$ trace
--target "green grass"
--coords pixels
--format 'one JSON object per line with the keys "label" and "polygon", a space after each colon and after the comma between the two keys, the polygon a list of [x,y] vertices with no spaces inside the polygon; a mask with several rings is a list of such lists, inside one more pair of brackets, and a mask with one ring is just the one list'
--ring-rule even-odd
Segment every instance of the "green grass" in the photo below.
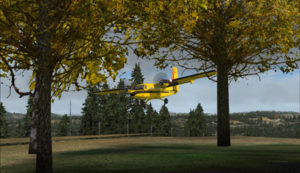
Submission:
{"label": "green grass", "polygon": [[[55,173],[77,173],[82,172],[86,173],[111,172],[198,172],[202,171],[217,172],[221,171],[254,172],[300,172],[300,141],[292,139],[259,138],[249,137],[233,137],[231,147],[216,147],[215,138],[182,138],[140,137],[138,138],[100,139],[95,140],[58,142],[53,144],[54,153],[53,157]],[[1,164],[1,173],[26,173],[34,172],[35,163],[33,155],[24,155],[24,151],[27,152],[28,145],[22,146],[13,146],[1,147]]]}

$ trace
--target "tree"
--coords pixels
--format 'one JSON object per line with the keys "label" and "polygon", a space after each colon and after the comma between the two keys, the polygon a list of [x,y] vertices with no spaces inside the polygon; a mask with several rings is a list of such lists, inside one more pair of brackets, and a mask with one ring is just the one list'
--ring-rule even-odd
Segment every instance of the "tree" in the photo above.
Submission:
{"label": "tree", "polygon": [[[118,132],[116,133],[123,134],[121,133],[126,133],[127,119],[130,106],[129,101],[130,96],[129,96],[124,93],[119,93],[121,94],[116,95],[116,105],[118,105],[117,110],[118,108],[117,114],[118,130]],[[120,79],[119,83],[118,84],[117,88],[125,88],[125,84],[123,79]]]}
{"label": "tree", "polygon": [[[130,110],[132,119],[133,127],[133,131],[136,133],[140,133],[144,132],[145,128],[145,118],[144,107],[145,103],[144,100],[134,99],[130,99],[129,102],[130,106],[131,104],[131,108]],[[137,84],[141,84],[144,82],[144,78],[139,64],[135,64],[135,66],[131,74],[131,78],[132,84],[133,87],[137,85]]]}
{"label": "tree", "polygon": [[82,117],[80,130],[82,135],[96,135],[98,132],[99,113],[100,113],[98,99],[99,95],[94,92],[97,90],[96,87],[90,87],[88,90],[88,95],[83,104],[82,113]]}
{"label": "tree", "polygon": [[7,131],[8,133],[7,129],[8,125],[7,127],[6,116],[6,112],[5,107],[4,107],[2,102],[0,102],[0,138],[5,137],[7,137]]}
{"label": "tree", "polygon": [[32,117],[33,105],[33,98],[31,97],[29,97],[27,103],[27,111],[24,118],[23,119],[23,131],[22,129],[23,134],[22,137],[29,137],[30,133]]}
{"label": "tree", "polygon": [[70,120],[68,116],[67,115],[66,113],[61,119],[58,125],[57,134],[59,136],[68,136],[70,129]]}
{"label": "tree", "polygon": [[23,128],[21,120],[17,120],[17,125],[16,130],[17,128],[16,132],[16,136],[19,137],[23,137]]}
{"label": "tree", "polygon": [[155,119],[154,114],[154,110],[151,103],[148,105],[147,104],[146,111],[146,126],[149,130],[151,137],[153,132],[154,117]]}
{"label": "tree", "polygon": [[[109,95],[99,95],[98,98],[98,105],[99,109],[98,120],[98,135],[102,134],[106,131],[105,126],[107,118],[106,117],[109,111],[108,104],[108,103],[110,99]],[[102,89],[105,90],[109,89],[109,86],[107,84],[103,84]]]}
{"label": "tree", "polygon": [[144,82],[144,78],[142,73],[141,71],[140,64],[135,64],[135,66],[131,74],[132,85],[134,86],[138,84],[142,84]]}
{"label": "tree", "polygon": [[201,106],[199,102],[195,110],[192,110],[189,112],[188,119],[185,126],[186,130],[188,130],[189,137],[190,136],[203,136],[205,131],[205,121],[202,107]]}
{"label": "tree", "polygon": [[166,108],[165,103],[161,108],[159,114],[159,132],[161,135],[170,136],[171,134],[171,123],[170,114],[167,107]]}
{"label": "tree", "polygon": [[132,118],[133,128],[134,133],[142,133],[144,132],[145,124],[145,115],[143,106],[141,104],[142,100],[134,99],[133,101],[132,114],[133,120]]}
{"label": "tree", "polygon": [[157,68],[165,68],[170,63],[186,69],[201,71],[205,71],[211,69],[218,69],[217,80],[218,146],[230,146],[229,111],[229,102],[228,81],[252,75],[258,75],[269,70],[280,70],[285,73],[287,73],[298,67],[299,57],[299,49],[293,49],[299,47],[299,25],[297,18],[299,11],[296,0],[271,1],[221,0],[205,1],[193,0],[187,1],[185,0],[173,1],[134,1],[139,8],[135,8],[134,14],[136,14],[138,21],[132,36],[139,42],[138,47],[134,52],[139,56],[155,60]]}
{"label": "tree", "polygon": [[152,116],[152,123],[153,121],[152,128],[152,133],[157,134],[159,134],[160,119],[158,118],[160,118],[159,114],[155,109]]}
{"label": "tree", "polygon": [[[125,54],[127,53],[126,42],[115,33],[123,33],[120,24],[126,16],[117,12],[121,5],[118,1],[104,1],[100,0],[92,1],[86,1],[82,0],[74,1],[46,0],[34,1],[36,0],[26,0],[14,1],[1,1],[0,12],[0,59],[0,68],[3,72],[0,77],[9,77],[11,80],[11,86],[20,97],[30,95],[34,97],[32,121],[32,126],[29,153],[37,154],[36,165],[36,172],[51,173],[52,169],[51,117],[51,99],[56,96],[60,97],[62,92],[70,89],[71,85],[75,85],[76,89],[81,89],[80,82],[85,80],[88,84],[95,85],[100,82],[105,82],[108,77],[115,77],[126,61]],[[16,85],[16,71],[27,71],[32,74],[30,82],[30,91],[21,91]]]}

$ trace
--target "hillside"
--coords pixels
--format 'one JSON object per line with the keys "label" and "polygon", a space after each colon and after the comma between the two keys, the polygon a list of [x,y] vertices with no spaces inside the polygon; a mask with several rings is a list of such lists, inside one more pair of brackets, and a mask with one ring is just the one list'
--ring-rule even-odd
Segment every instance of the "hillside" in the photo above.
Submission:
{"label": "hillside", "polygon": [[[231,119],[230,121],[231,131],[231,135],[236,136],[258,136],[275,137],[279,137],[300,138],[300,113],[294,112],[287,112],[265,111],[256,111],[254,112],[250,112],[234,113],[230,115]],[[187,122],[188,114],[186,113],[171,113],[172,136],[187,136],[185,125],[186,120]],[[7,120],[9,133],[9,137],[18,137],[17,133],[18,127],[19,122],[21,122],[25,115],[18,113],[7,113]],[[205,136],[216,136],[217,120],[216,115],[211,115],[205,114],[206,123]],[[79,129],[81,120],[81,116],[71,116],[72,123],[71,127],[72,131],[71,135],[79,135]],[[55,136],[56,134],[57,125],[63,115],[52,114],[52,135]]]}

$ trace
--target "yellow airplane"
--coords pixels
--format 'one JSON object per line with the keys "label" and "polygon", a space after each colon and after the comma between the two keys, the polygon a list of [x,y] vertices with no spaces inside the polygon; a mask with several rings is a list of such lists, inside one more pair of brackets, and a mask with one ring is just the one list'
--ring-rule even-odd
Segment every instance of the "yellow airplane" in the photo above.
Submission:
{"label": "yellow airplane", "polygon": [[[104,90],[103,90],[97,93],[101,95],[107,94],[126,93],[130,94],[133,98],[139,99],[146,100],[146,103],[151,100],[154,99],[158,99],[162,100],[162,98],[175,94],[179,91],[179,84],[190,83],[188,82],[193,83],[195,79],[204,78],[202,77],[207,77],[217,74],[216,70],[200,73],[178,78],[178,71],[176,67],[172,67],[172,78],[171,80],[167,80],[165,79],[161,80],[157,83],[147,83],[139,84],[131,88]],[[163,100],[166,105],[168,103],[168,99],[166,98]]]}

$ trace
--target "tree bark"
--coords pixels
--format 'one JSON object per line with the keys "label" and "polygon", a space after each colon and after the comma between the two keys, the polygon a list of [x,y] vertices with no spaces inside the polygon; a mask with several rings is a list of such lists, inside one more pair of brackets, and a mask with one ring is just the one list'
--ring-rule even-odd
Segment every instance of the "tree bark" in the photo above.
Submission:
{"label": "tree bark", "polygon": [[36,173],[52,173],[52,151],[51,128],[51,77],[53,69],[53,60],[51,59],[50,46],[50,34],[47,29],[51,23],[49,15],[51,0],[41,0],[39,4],[40,8],[39,13],[39,19],[40,21],[38,29],[40,33],[37,38],[37,42],[39,51],[39,55],[37,59],[36,79],[35,94],[35,98],[34,103],[35,110],[34,110],[37,115],[38,122],[37,127],[37,146],[36,169]]}
{"label": "tree bark", "polygon": [[217,72],[218,70],[217,77],[217,114],[218,112],[217,119],[218,120],[217,127],[217,134],[218,138],[217,145],[220,146],[230,146],[230,133],[229,120],[230,122],[229,113],[229,101],[228,80],[228,72],[225,64],[223,64],[217,66]]}

